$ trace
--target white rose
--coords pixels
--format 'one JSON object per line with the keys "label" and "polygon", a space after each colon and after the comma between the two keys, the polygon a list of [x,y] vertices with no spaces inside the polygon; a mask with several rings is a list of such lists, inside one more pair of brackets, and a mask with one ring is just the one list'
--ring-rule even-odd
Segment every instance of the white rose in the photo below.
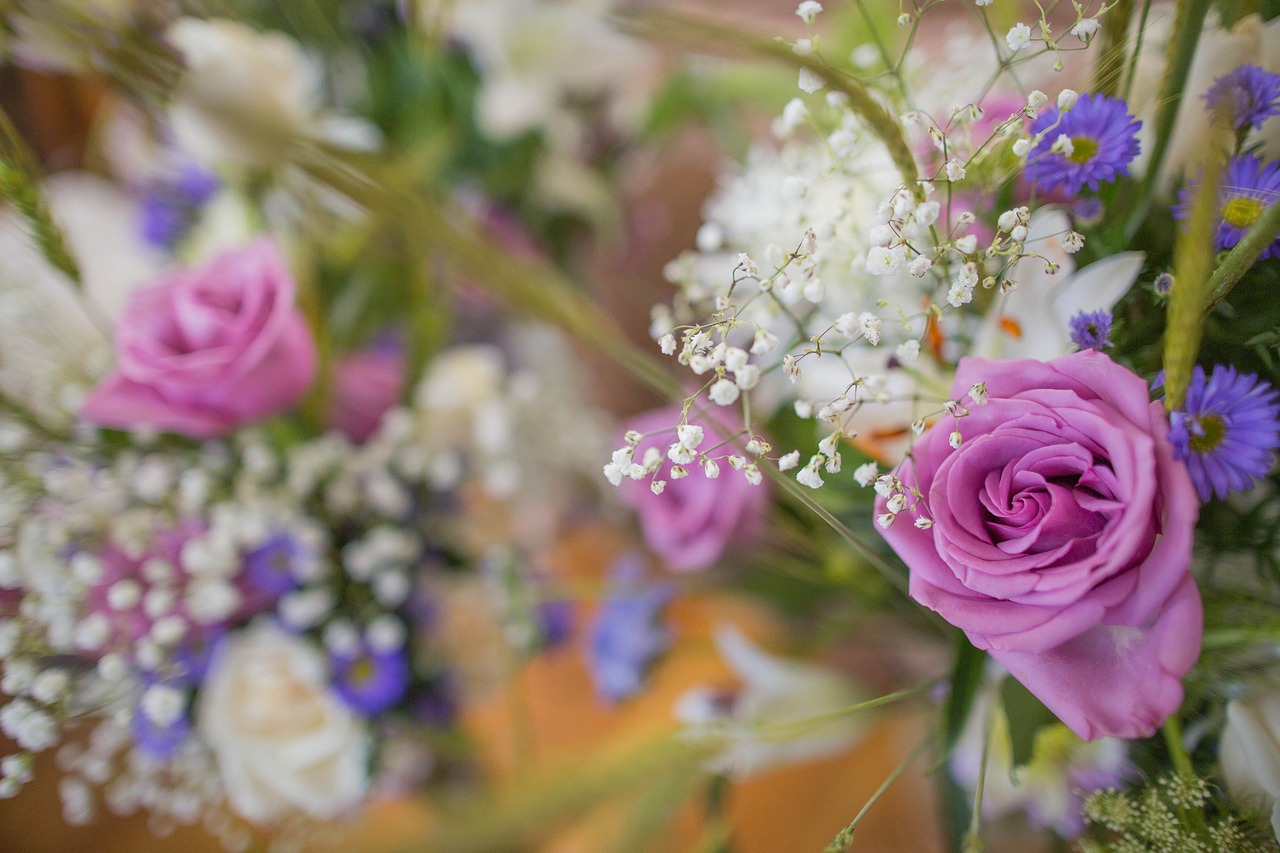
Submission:
{"label": "white rose", "polygon": [[181,147],[205,164],[250,167],[269,166],[282,160],[290,147],[301,138],[321,139],[344,147],[368,149],[377,145],[376,131],[366,123],[347,117],[322,114],[320,110],[321,68],[304,54],[300,45],[282,32],[260,33],[236,21],[183,18],[172,25],[166,35],[182,56],[187,67],[170,104],[170,122]]}
{"label": "white rose", "polygon": [[197,729],[215,755],[230,803],[244,818],[257,823],[269,823],[297,809],[317,819],[330,819],[358,804],[368,789],[369,738],[359,718],[328,689],[325,659],[315,647],[272,626],[256,626],[229,638],[214,658],[197,707]]}
{"label": "white rose", "polygon": [[1231,795],[1243,802],[1271,811],[1272,829],[1280,840],[1280,689],[1246,700],[1232,700],[1226,708],[1227,722],[1222,735],[1219,756],[1221,774]]}

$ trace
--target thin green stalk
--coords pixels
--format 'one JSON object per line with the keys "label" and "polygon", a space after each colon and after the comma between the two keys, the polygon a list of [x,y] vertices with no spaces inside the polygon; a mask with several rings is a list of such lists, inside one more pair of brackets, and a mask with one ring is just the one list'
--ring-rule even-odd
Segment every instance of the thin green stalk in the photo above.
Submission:
{"label": "thin green stalk", "polygon": [[[1174,768],[1178,774],[1189,780],[1197,780],[1192,760],[1186,751],[1180,719],[1173,713],[1162,726],[1162,733]],[[1184,822],[1196,828],[1201,838],[1208,839],[1208,828],[1203,811],[1198,807],[1180,808]]]}
{"label": "thin green stalk", "polygon": [[802,718],[771,723],[761,723],[753,727],[755,732],[762,734],[778,733],[795,728],[804,729],[890,704],[925,693],[937,687],[942,679],[932,679],[927,682],[900,690],[869,700],[827,712]]}
{"label": "thin green stalk", "polygon": [[1213,145],[1202,165],[1199,181],[1194,185],[1189,217],[1184,230],[1179,234],[1174,250],[1174,266],[1175,284],[1169,296],[1167,325],[1164,338],[1165,402],[1168,412],[1180,407],[1191,378],[1203,333],[1203,314],[1206,303],[1207,284],[1213,260],[1213,244],[1222,170],[1226,157],[1225,151]]}
{"label": "thin green stalk", "polygon": [[1143,6],[1136,31],[1132,52],[1129,57],[1128,67],[1125,82],[1122,91],[1122,96],[1126,102],[1130,99],[1132,88],[1137,66],[1143,46],[1147,24],[1152,3],[1152,0],[1144,0]]}
{"label": "thin green stalk", "polygon": [[1141,186],[1137,194],[1137,202],[1126,225],[1125,240],[1132,240],[1149,213],[1163,164],[1171,139],[1174,125],[1206,16],[1211,5],[1211,0],[1178,0],[1172,37],[1170,41],[1158,110],[1155,120],[1155,132],[1151,154]]}
{"label": "thin green stalk", "polygon": [[1280,203],[1272,203],[1238,243],[1227,253],[1208,280],[1205,312],[1226,296],[1244,274],[1251,268],[1263,251],[1280,236]]}
{"label": "thin green stalk", "polygon": [[889,788],[918,758],[932,743],[935,738],[931,735],[923,740],[889,775],[868,800],[852,820],[824,849],[824,853],[847,853],[851,846],[858,826],[870,810]]}
{"label": "thin green stalk", "polygon": [[1095,74],[1094,89],[1096,93],[1113,96],[1119,91],[1126,64],[1126,48],[1127,34],[1132,18],[1134,5],[1132,0],[1118,0],[1103,17],[1100,50]]}
{"label": "thin green stalk", "polygon": [[566,773],[537,784],[521,784],[505,796],[478,801],[447,816],[413,844],[401,849],[401,853],[422,853],[446,850],[452,853],[492,853],[526,848],[565,822],[610,799],[645,788],[681,769],[690,776],[701,773],[700,766],[712,753],[712,747],[682,739],[669,738],[612,757],[606,762],[591,769]]}
{"label": "thin green stalk", "polygon": [[996,717],[996,709],[994,705],[988,710],[988,716],[984,730],[983,744],[969,827],[964,837],[963,844],[963,853],[983,853],[985,848],[980,835],[985,784]]}

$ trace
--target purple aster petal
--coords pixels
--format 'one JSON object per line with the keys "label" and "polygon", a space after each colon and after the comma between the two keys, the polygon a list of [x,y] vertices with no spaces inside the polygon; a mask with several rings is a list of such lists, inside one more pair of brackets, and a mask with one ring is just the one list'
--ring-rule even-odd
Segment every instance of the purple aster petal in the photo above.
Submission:
{"label": "purple aster petal", "polygon": [[406,653],[403,649],[394,651],[379,651],[365,647],[353,655],[334,655],[332,659],[334,690],[349,707],[365,716],[374,716],[392,707],[406,693],[411,677],[411,671]]}
{"label": "purple aster petal", "polygon": [[1093,312],[1079,312],[1069,320],[1069,331],[1072,342],[1081,350],[1092,349],[1101,351],[1112,346],[1109,337],[1112,321],[1111,313],[1104,310]]}
{"label": "purple aster petal", "polygon": [[[1265,162],[1254,154],[1233,157],[1228,163],[1223,176],[1214,245],[1216,251],[1224,251],[1235,246],[1280,194],[1280,165],[1273,162]],[[1192,193],[1197,181],[1179,191],[1179,202],[1173,209],[1174,219],[1183,220],[1189,215]],[[1276,239],[1262,254],[1261,259],[1280,257],[1280,239]]]}
{"label": "purple aster petal", "polygon": [[1211,497],[1225,498],[1230,491],[1242,491],[1252,487],[1254,481],[1268,472],[1274,460],[1274,451],[1280,444],[1280,393],[1252,374],[1240,374],[1233,367],[1218,365],[1207,380],[1202,367],[1195,368],[1182,408],[1172,413],[1169,437],[1177,458],[1186,462],[1200,499],[1207,502]]}
{"label": "purple aster petal", "polygon": [[[1101,183],[1109,183],[1129,173],[1129,165],[1140,151],[1136,133],[1142,124],[1130,114],[1125,100],[1099,95],[1082,95],[1069,112],[1062,113],[1055,107],[1040,115],[1032,124],[1032,133],[1045,136],[1030,152],[1024,174],[1037,190],[1048,192],[1059,189],[1071,196],[1078,195],[1085,185],[1095,192]],[[1070,157],[1052,151],[1052,146],[1061,134],[1072,140],[1074,151]]]}
{"label": "purple aster petal", "polygon": [[1255,65],[1242,65],[1228,73],[1218,77],[1203,97],[1210,112],[1221,115],[1236,130],[1252,127],[1257,130],[1267,118],[1280,113],[1280,74],[1271,73]]}

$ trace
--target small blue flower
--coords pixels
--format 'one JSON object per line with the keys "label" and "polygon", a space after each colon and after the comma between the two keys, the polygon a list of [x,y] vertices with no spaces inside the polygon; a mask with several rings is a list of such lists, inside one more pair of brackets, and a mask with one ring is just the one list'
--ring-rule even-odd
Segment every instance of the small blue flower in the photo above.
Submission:
{"label": "small blue flower", "polygon": [[[1229,161],[1224,173],[1220,193],[1219,222],[1215,235],[1215,251],[1222,251],[1234,247],[1249,229],[1272,204],[1280,193],[1280,165],[1273,162],[1265,162],[1255,154],[1235,156]],[[1173,209],[1174,219],[1183,220],[1190,214],[1191,192],[1197,183],[1193,183],[1179,192],[1179,202]],[[1263,251],[1261,258],[1280,257],[1280,238]]]}
{"label": "small blue flower", "polygon": [[139,708],[133,715],[132,730],[135,750],[157,761],[165,761],[172,758],[184,741],[190,731],[190,716],[185,712],[167,725],[157,725]]}
{"label": "small blue flower", "polygon": [[265,596],[275,598],[295,588],[298,584],[298,575],[302,566],[312,558],[311,551],[296,538],[287,533],[276,533],[245,556],[244,565],[245,576],[254,589]]}
{"label": "small blue flower", "polygon": [[194,223],[199,211],[216,193],[220,186],[216,176],[191,164],[186,164],[171,177],[149,188],[140,200],[138,215],[138,230],[144,241],[159,248],[172,249],[186,234]]}
{"label": "small blue flower", "polygon": [[1233,367],[1218,365],[1207,380],[1203,368],[1196,366],[1181,409],[1172,413],[1169,438],[1174,447],[1175,457],[1186,462],[1200,499],[1207,502],[1211,497],[1225,498],[1229,492],[1247,490],[1271,468],[1275,448],[1280,447],[1280,394],[1253,374],[1240,375]]}
{"label": "small blue flower", "polygon": [[[1101,183],[1109,183],[1129,173],[1129,165],[1139,152],[1137,133],[1142,124],[1130,114],[1126,103],[1121,99],[1097,95],[1082,95],[1069,112],[1062,113],[1055,107],[1040,115],[1032,124],[1032,132],[1037,135],[1044,133],[1044,137],[1030,152],[1025,170],[1026,178],[1040,191],[1050,191],[1060,188],[1068,195],[1077,196],[1085,185],[1095,192]],[[1066,136],[1071,142],[1071,154],[1065,155],[1051,150],[1059,136]]]}
{"label": "small blue flower", "polygon": [[606,700],[618,702],[639,691],[648,666],[670,643],[670,632],[659,622],[659,615],[673,594],[668,584],[643,585],[644,563],[639,557],[629,556],[619,561],[613,572],[619,588],[603,602],[592,629],[589,659],[591,674],[598,694]]}
{"label": "small blue flower", "polygon": [[1280,74],[1271,73],[1255,65],[1243,65],[1217,78],[1204,97],[1207,107],[1211,113],[1222,116],[1236,131],[1252,126],[1257,130],[1268,117],[1280,114]]}
{"label": "small blue flower", "polygon": [[406,650],[375,650],[366,645],[353,654],[334,654],[332,660],[334,689],[341,699],[355,711],[367,716],[374,716],[395,705],[404,695],[412,678]]}
{"label": "small blue flower", "polygon": [[1072,342],[1081,350],[1092,349],[1101,351],[1108,348],[1112,345],[1108,337],[1112,322],[1112,314],[1106,311],[1087,312],[1081,311],[1072,317],[1069,321],[1069,331]]}

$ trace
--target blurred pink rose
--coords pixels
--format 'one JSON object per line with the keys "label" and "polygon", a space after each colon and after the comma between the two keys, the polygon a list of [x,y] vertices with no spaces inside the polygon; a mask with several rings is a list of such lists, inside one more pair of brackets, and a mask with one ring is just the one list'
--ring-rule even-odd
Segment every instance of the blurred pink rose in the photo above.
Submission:
{"label": "blurred pink rose", "polygon": [[[1198,658],[1202,632],[1202,603],[1189,569],[1198,502],[1186,467],[1174,459],[1165,414],[1140,377],[1093,350],[1049,361],[964,359],[960,363],[952,394],[961,400],[975,383],[985,382],[989,403],[968,402],[970,416],[942,418],[920,439],[898,475],[908,489],[918,486],[924,497],[913,513],[934,522],[923,528],[913,525],[911,499],[883,534],[909,567],[911,596],[963,630],[974,645],[989,652],[1083,739],[1148,737],[1183,701],[1181,679]],[[877,501],[877,513],[886,513],[889,501],[883,494]],[[964,438],[954,450],[949,440],[957,429]]]}
{"label": "blurred pink rose", "polygon": [[[639,481],[624,479],[619,487],[622,500],[636,511],[644,539],[650,548],[674,571],[691,571],[706,568],[718,560],[727,547],[737,539],[745,538],[762,523],[767,499],[767,486],[749,484],[742,473],[722,463],[719,477],[707,479],[701,465],[695,462],[687,466],[690,476],[677,480],[663,473],[666,486],[660,495],[652,494],[648,478]],[[679,422],[681,409],[677,406],[648,412],[628,421],[628,427],[643,433],[656,433],[640,442],[635,451],[635,460],[640,461],[648,447],[657,447],[663,454],[665,472],[669,467],[665,453],[676,438],[675,425]],[[690,416],[688,424],[703,427],[705,436],[703,448],[710,448],[720,443],[719,433],[708,417],[700,419]]]}
{"label": "blurred pink rose", "polygon": [[392,343],[375,345],[345,357],[335,365],[328,422],[331,427],[340,431],[353,441],[359,443],[366,441],[378,428],[384,414],[400,400],[405,384],[404,357],[400,346]]}
{"label": "blurred pink rose", "polygon": [[294,283],[278,248],[264,238],[242,248],[224,252],[198,268],[175,273],[156,285],[134,293],[116,323],[117,366],[88,397],[80,413],[89,422],[116,428],[151,427],[200,439],[223,435],[241,423],[259,420],[292,407],[312,384],[315,371],[314,345],[304,319],[294,306]]}

